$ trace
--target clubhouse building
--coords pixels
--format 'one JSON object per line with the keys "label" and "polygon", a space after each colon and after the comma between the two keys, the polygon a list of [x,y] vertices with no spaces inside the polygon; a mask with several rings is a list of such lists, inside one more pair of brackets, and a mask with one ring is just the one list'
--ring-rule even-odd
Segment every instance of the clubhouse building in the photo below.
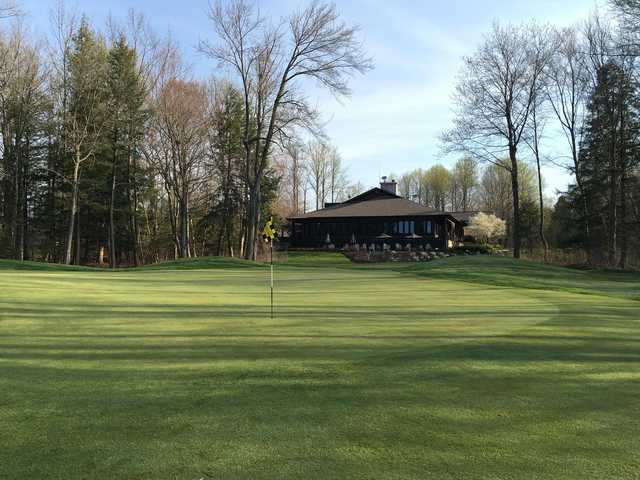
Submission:
{"label": "clubhouse building", "polygon": [[464,235],[464,228],[468,214],[433,211],[415,202],[408,200],[397,195],[397,185],[395,181],[388,182],[384,176],[380,186],[367,191],[342,203],[327,203],[323,209],[288,218],[290,225],[289,239],[291,247],[308,248],[321,248],[333,245],[338,248],[348,245],[375,245],[381,248],[386,244],[392,248],[397,245],[447,250],[460,245]]}

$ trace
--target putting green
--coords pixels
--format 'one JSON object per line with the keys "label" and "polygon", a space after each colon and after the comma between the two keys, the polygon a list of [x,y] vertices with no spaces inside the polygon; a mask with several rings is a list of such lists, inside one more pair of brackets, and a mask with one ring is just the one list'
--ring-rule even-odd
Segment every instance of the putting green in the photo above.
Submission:
{"label": "putting green", "polygon": [[640,303],[636,299],[639,276],[572,271],[498,258],[455,258],[422,265],[354,266],[336,256],[297,255],[276,269],[276,318],[268,318],[268,269],[260,265],[212,259],[115,272],[89,270],[0,267],[0,478],[156,478],[160,479],[269,478],[484,478],[640,478],[640,350]]}

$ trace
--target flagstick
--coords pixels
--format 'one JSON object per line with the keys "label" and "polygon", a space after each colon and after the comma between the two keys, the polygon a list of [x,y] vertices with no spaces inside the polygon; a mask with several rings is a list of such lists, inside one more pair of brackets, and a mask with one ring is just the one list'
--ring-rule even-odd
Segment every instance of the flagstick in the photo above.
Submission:
{"label": "flagstick", "polygon": [[270,288],[271,310],[271,318],[272,320],[274,315],[273,308],[273,290],[274,286],[273,265],[273,239],[271,239],[270,244]]}

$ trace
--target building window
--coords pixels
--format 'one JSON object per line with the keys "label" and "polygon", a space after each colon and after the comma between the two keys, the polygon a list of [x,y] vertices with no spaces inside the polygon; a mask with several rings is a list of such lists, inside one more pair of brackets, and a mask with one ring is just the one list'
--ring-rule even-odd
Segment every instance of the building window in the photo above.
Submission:
{"label": "building window", "polygon": [[431,220],[427,220],[429,221],[426,221],[426,229],[425,227],[426,234],[431,235],[433,232],[433,225]]}

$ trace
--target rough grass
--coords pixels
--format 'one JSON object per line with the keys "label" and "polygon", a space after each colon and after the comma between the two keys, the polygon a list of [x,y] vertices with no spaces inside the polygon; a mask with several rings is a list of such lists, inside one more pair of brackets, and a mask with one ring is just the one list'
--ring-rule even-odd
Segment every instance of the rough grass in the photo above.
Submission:
{"label": "rough grass", "polygon": [[453,258],[422,265],[351,265],[338,255],[291,255],[287,263],[277,266],[277,318],[268,319],[268,270],[263,265],[218,259],[204,259],[126,271],[75,270],[37,265],[30,269],[0,261],[0,478],[99,479],[324,479],[335,478],[426,479],[632,479],[640,477],[640,313],[639,276],[578,271],[498,258],[478,257]]}

